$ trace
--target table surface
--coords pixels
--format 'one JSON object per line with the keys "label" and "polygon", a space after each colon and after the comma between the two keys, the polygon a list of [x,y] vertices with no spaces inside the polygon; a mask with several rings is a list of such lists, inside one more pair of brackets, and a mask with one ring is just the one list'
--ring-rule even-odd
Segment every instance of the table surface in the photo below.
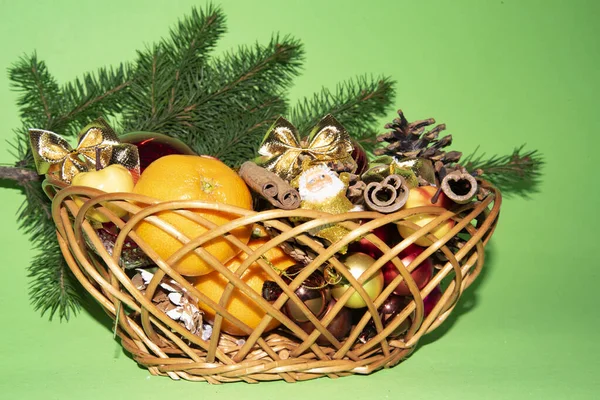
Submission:
{"label": "table surface", "polygon": [[[338,379],[323,378],[291,386],[281,382],[252,385],[239,383],[216,386],[151,376],[123,352],[103,319],[86,310],[68,323],[42,319],[29,303],[27,269],[35,252],[25,234],[17,229],[15,215],[24,197],[20,191],[6,182],[1,187],[0,267],[4,276],[0,299],[2,323],[0,353],[0,397],[8,399],[140,398],[205,398],[209,396],[254,399],[323,397],[333,399],[479,399],[483,393],[490,399],[596,399],[599,391],[600,319],[596,294],[600,266],[595,256],[600,222],[596,208],[599,198],[595,174],[600,128],[597,94],[600,87],[599,2],[589,1],[328,1],[224,1],[220,2],[228,17],[228,32],[217,47],[217,54],[240,44],[267,41],[273,31],[295,36],[306,45],[305,69],[290,94],[295,101],[324,87],[334,88],[339,81],[363,74],[385,74],[397,81],[396,106],[413,119],[433,117],[446,124],[454,139],[453,148],[469,153],[478,146],[488,154],[504,154],[523,143],[542,152],[547,162],[540,190],[528,199],[508,198],[504,200],[499,226],[488,248],[484,273],[461,300],[451,319],[437,331],[423,339],[416,353],[396,367],[367,376],[354,376]],[[198,1],[85,1],[21,2],[0,0],[0,68],[3,72],[22,55],[37,51],[61,84],[98,67],[134,59],[136,50],[156,41]],[[0,78],[0,161],[14,163],[8,143],[19,123],[15,92],[11,91],[6,72]],[[393,109],[381,124],[394,117]]]}

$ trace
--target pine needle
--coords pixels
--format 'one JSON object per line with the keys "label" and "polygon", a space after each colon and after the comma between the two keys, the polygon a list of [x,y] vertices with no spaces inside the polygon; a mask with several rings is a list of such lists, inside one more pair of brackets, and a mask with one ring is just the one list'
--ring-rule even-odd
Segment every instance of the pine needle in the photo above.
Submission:
{"label": "pine needle", "polygon": [[538,192],[541,178],[541,170],[544,164],[543,158],[537,150],[524,151],[525,144],[519,147],[514,149],[513,154],[500,156],[496,155],[486,158],[484,153],[477,155],[478,147],[474,152],[463,159],[461,163],[468,171],[473,172],[477,170],[481,170],[481,176],[496,186],[505,195],[527,197],[532,193]]}

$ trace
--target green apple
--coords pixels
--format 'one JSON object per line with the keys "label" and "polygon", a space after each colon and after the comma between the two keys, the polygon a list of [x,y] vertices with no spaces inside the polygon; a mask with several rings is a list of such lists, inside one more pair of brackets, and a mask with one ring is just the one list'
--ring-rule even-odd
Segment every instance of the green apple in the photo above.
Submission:
{"label": "green apple", "polygon": [[[350,253],[341,260],[348,269],[354,278],[358,279],[376,260],[364,253],[357,252],[355,253]],[[370,299],[373,300],[382,292],[384,284],[384,277],[382,271],[378,270],[365,281],[362,285]],[[354,292],[343,306],[355,309],[366,307],[366,302],[358,292]],[[332,297],[339,300],[351,285],[344,280],[332,288],[331,293]]]}
{"label": "green apple", "polygon": [[[78,173],[72,180],[71,184],[75,186],[84,186],[98,189],[108,193],[123,192],[132,192],[134,185],[133,177],[130,172],[122,165],[114,164],[106,167],[100,170]],[[96,210],[92,210],[88,214],[91,219],[100,222],[109,222],[108,218]],[[118,216],[122,217],[126,215],[127,211],[112,205],[103,203],[102,205],[108,208]],[[75,203],[80,207],[84,201],[79,198],[74,198]]]}

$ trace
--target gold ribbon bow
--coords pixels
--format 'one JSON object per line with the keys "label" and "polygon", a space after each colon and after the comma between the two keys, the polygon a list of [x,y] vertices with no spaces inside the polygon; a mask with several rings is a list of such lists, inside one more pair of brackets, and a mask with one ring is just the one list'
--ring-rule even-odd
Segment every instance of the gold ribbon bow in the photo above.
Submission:
{"label": "gold ribbon bow", "polygon": [[139,154],[135,145],[120,143],[116,134],[103,118],[99,118],[86,126],[79,132],[77,149],[73,149],[67,141],[54,132],[38,129],[29,129],[31,147],[38,174],[44,174],[58,170],[60,178],[69,184],[74,176],[90,169],[100,169],[112,164],[120,164],[131,170],[136,170],[139,174]]}
{"label": "gold ribbon bow", "polygon": [[[326,164],[340,162],[349,166],[349,172],[354,172],[358,166],[352,156],[353,147],[349,134],[341,124],[331,115],[327,115],[314,127],[305,141],[300,141],[297,128],[283,117],[279,117],[270,128],[264,138],[258,152],[262,157],[257,161],[265,168],[277,174],[284,179],[290,181],[302,172],[303,168],[321,163]],[[304,165],[304,160],[307,160],[307,165]]]}

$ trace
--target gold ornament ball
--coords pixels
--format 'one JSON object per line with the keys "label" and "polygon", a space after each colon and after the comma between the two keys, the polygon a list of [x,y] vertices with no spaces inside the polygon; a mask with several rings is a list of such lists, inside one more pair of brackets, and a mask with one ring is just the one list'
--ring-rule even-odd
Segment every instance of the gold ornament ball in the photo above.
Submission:
{"label": "gold ornament ball", "polygon": [[[350,253],[341,260],[355,279],[358,279],[376,260],[365,253]],[[362,285],[370,299],[373,300],[382,292],[384,284],[384,277],[382,271],[378,270],[365,281]],[[367,304],[361,295],[357,292],[354,292],[344,305],[349,308],[359,309],[367,306]],[[351,286],[345,279],[337,285],[330,291],[334,299],[339,300]]]}

